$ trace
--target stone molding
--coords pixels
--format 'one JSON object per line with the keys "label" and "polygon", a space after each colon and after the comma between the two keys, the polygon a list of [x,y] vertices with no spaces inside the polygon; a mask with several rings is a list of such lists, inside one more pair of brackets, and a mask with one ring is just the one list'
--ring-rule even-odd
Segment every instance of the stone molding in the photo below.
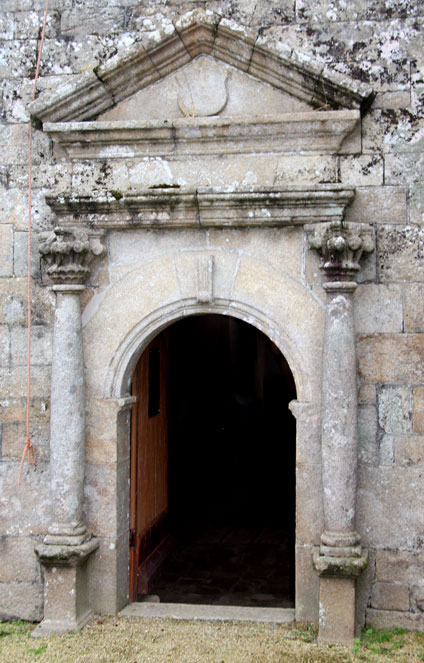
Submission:
{"label": "stone molding", "polygon": [[313,553],[313,561],[315,569],[319,576],[338,577],[343,577],[354,578],[359,576],[367,566],[368,562],[368,551],[361,551],[361,553],[357,555],[349,557],[342,557],[326,556],[319,553]]}
{"label": "stone molding", "polygon": [[90,264],[95,257],[99,256],[104,252],[104,248],[101,244],[99,234],[89,233],[81,228],[61,228],[57,227],[51,232],[41,234],[39,249],[42,259],[47,266],[46,273],[55,285],[55,289],[59,289],[63,286],[68,290],[71,285],[77,290],[81,289],[90,272]]}
{"label": "stone molding", "polygon": [[117,158],[133,158],[150,156],[185,157],[189,155],[203,155],[274,153],[338,153],[345,139],[360,122],[359,110],[342,110],[338,111],[286,113],[279,115],[265,115],[260,118],[244,117],[193,117],[170,120],[153,120],[141,122],[130,120],[124,121],[46,122],[43,129],[66,150],[71,160]]}
{"label": "stone molding", "polygon": [[351,223],[336,221],[326,224],[322,224],[305,228],[309,241],[310,247],[317,250],[321,258],[321,268],[329,279],[336,281],[354,277],[360,269],[359,261],[363,253],[372,252],[375,246],[372,226],[367,224]]}
{"label": "stone molding", "polygon": [[77,217],[94,229],[179,228],[273,227],[330,222],[342,223],[347,206],[353,201],[355,190],[339,185],[321,185],[313,187],[294,186],[288,187],[247,187],[234,190],[222,187],[191,190],[175,188],[151,189],[118,197],[116,192],[103,197],[71,196],[47,197],[47,202],[56,214],[62,228],[75,225]]}
{"label": "stone molding", "polygon": [[295,51],[285,44],[262,35],[257,31],[238,24],[210,11],[195,10],[182,16],[173,24],[166,18],[154,32],[140,35],[140,41],[94,69],[77,76],[53,93],[45,94],[29,105],[32,116],[44,122],[88,120],[177,69],[201,54],[208,54],[258,78],[319,109],[334,109],[345,108],[367,110],[373,98],[373,92],[370,86],[330,69],[322,63],[305,54]]}

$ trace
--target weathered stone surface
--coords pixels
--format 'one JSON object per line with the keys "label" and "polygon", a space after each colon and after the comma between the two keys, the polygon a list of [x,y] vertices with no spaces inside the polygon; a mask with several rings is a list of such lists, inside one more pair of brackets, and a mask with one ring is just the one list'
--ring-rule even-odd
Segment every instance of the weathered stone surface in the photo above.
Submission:
{"label": "weathered stone surface", "polygon": [[411,631],[422,631],[424,624],[423,614],[419,613],[415,613],[402,611],[388,610],[381,610],[370,608],[368,608],[366,614],[366,624],[380,630],[385,629],[389,630],[395,627],[405,628]]}
{"label": "weathered stone surface", "polygon": [[404,186],[371,186],[369,187],[358,187],[353,201],[346,214],[346,220],[350,221],[380,224],[403,224],[407,224],[408,220],[407,195],[407,188]]}
{"label": "weathered stone surface", "polygon": [[367,382],[412,382],[419,383],[424,382],[424,334],[404,334],[400,335],[392,334],[376,335],[358,335],[358,352],[360,373]]}
{"label": "weathered stone surface", "polygon": [[358,459],[360,463],[365,463],[375,465],[378,463],[377,430],[377,418],[376,407],[373,405],[363,405],[358,408]]}
{"label": "weathered stone surface", "polygon": [[[5,459],[21,460],[26,438],[26,424],[22,422],[2,423],[2,458]],[[38,422],[36,421],[31,411],[30,438],[34,446],[37,461],[47,461],[49,457],[49,450],[50,432],[48,423]]]}
{"label": "weathered stone surface", "polygon": [[394,452],[395,456],[395,463],[402,465],[416,465],[424,463],[424,435],[396,435],[394,442],[395,448]]}
{"label": "weathered stone surface", "polygon": [[379,391],[378,396],[379,425],[385,432],[390,434],[403,433],[412,431],[412,416],[413,412],[412,397],[412,393],[409,387],[402,386],[382,385]]}
{"label": "weathered stone surface", "polygon": [[413,422],[413,428],[414,432],[419,433],[424,433],[424,387],[415,387],[413,391],[414,399]]}
{"label": "weathered stone surface", "polygon": [[43,611],[43,593],[42,586],[38,584],[26,582],[13,582],[9,583],[0,583],[0,615],[2,619],[21,619],[31,621],[40,621]]}
{"label": "weathered stone surface", "polygon": [[355,580],[350,578],[334,578],[320,577],[319,606],[319,642],[323,644],[326,643],[339,643],[351,646],[356,635],[355,620]]}
{"label": "weathered stone surface", "polygon": [[[18,277],[26,276],[28,271],[28,232],[15,232],[14,235],[13,267],[14,275]],[[36,278],[40,276],[40,261],[38,251],[38,238],[35,234],[31,240],[31,275]]]}
{"label": "weathered stone surface", "polygon": [[[422,466],[400,467],[395,465],[374,467],[362,464],[359,468],[358,476],[357,521],[362,524],[361,533],[364,545],[371,547],[389,546],[394,549],[419,549],[422,545],[421,534],[424,524],[424,498],[420,489],[422,481]],[[393,528],[393,522],[402,522],[402,528]],[[392,578],[382,578],[387,580],[398,581],[394,575]],[[402,577],[399,581],[404,582]]]}
{"label": "weathered stone surface", "polygon": [[378,228],[377,232],[379,251],[379,276],[381,281],[409,281],[422,282],[424,279],[424,263],[422,258],[424,250],[424,229],[417,226],[410,225],[397,227],[384,225]]}
{"label": "weathered stone surface", "polygon": [[359,285],[354,295],[355,303],[355,328],[357,333],[364,334],[380,333],[403,332],[403,311],[402,290],[400,285],[367,284]]}
{"label": "weathered stone surface", "polygon": [[13,227],[9,224],[5,225],[0,225],[0,277],[7,277],[13,275]]}
{"label": "weathered stone surface", "polygon": [[376,386],[373,384],[362,384],[359,389],[358,398],[358,403],[374,403],[376,400]]}
{"label": "weathered stone surface", "polygon": [[422,296],[423,289],[422,284],[409,283],[404,285],[405,329],[406,332],[424,332],[424,299]]}
{"label": "weathered stone surface", "polygon": [[352,156],[340,157],[340,172],[341,182],[345,184],[354,184],[357,186],[373,186],[383,184],[383,160],[381,156],[375,155],[362,155],[360,156]]}
{"label": "weathered stone surface", "polygon": [[412,584],[421,576],[420,570],[424,561],[424,553],[412,552],[406,552],[399,550],[377,550],[376,557],[376,579],[382,582],[391,582],[402,583],[407,585]]}
{"label": "weathered stone surface", "polygon": [[309,545],[301,545],[297,544],[295,553],[296,557],[296,619],[300,621],[310,621],[314,622],[318,613],[319,605],[319,581],[318,576],[315,572],[312,561],[312,555],[314,551],[319,551],[318,547],[314,548]]}
{"label": "weathered stone surface", "polygon": [[37,541],[36,537],[6,536],[0,537],[0,553],[2,561],[0,572],[0,583],[11,583],[15,582],[24,583],[32,583],[35,579],[39,580],[39,570],[34,550]]}
{"label": "weathered stone surface", "polygon": [[[50,327],[45,326],[33,325],[31,328],[31,364],[35,366],[48,366],[51,364],[52,352],[52,331]],[[27,347],[28,327],[16,327],[11,329],[11,361],[13,366],[27,366]]]}
{"label": "weathered stone surface", "polygon": [[409,587],[406,585],[389,582],[378,582],[373,585],[372,592],[371,606],[374,608],[386,610],[391,610],[408,611],[410,607],[409,591]]}

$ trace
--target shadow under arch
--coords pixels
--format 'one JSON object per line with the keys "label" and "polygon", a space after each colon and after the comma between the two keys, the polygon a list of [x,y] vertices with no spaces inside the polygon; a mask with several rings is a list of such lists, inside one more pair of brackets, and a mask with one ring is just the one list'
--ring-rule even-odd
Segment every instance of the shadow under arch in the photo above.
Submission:
{"label": "shadow under arch", "polygon": [[172,323],[189,316],[207,314],[218,314],[235,317],[255,327],[272,341],[287,361],[294,379],[298,401],[308,401],[312,399],[311,387],[307,378],[307,371],[303,364],[301,357],[294,347],[294,340],[289,338],[285,335],[284,330],[267,315],[263,314],[255,308],[242,302],[233,300],[229,301],[216,299],[213,303],[201,304],[192,301],[182,300],[160,308],[151,313],[140,321],[123,340],[114,355],[107,371],[105,386],[105,398],[123,398],[129,394],[130,385],[134,369],[141,355],[151,340]]}
{"label": "shadow under arch", "polygon": [[[135,553],[130,562],[130,583],[132,600],[141,600],[142,594],[158,594],[161,601],[170,602],[290,607],[294,606],[295,429],[287,405],[296,396],[293,375],[280,350],[259,327],[242,317],[206,312],[203,307],[200,313],[186,315],[164,326],[143,349],[134,373],[136,386],[131,449],[132,466],[131,477],[131,495],[138,495],[131,507],[132,521],[138,524],[132,537]],[[161,390],[156,411],[151,415],[150,359],[155,350],[176,359],[160,361],[160,382],[167,375],[164,392],[169,392],[169,406]],[[161,568],[160,580],[151,579],[149,573],[159,559],[157,568]],[[176,548],[168,560],[169,551],[163,556],[169,545]],[[182,585],[176,578],[184,576]]]}

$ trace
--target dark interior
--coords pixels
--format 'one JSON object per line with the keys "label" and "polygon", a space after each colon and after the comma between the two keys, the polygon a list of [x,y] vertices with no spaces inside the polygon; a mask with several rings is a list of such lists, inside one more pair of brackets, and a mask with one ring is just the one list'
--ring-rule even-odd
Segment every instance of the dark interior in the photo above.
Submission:
{"label": "dark interior", "polygon": [[151,586],[150,594],[157,594],[162,602],[171,602],[290,607],[294,605],[295,460],[295,421],[287,406],[296,395],[293,377],[286,361],[275,345],[256,328],[235,318],[221,315],[200,315],[179,321],[166,330],[169,342],[169,523],[176,545]]}

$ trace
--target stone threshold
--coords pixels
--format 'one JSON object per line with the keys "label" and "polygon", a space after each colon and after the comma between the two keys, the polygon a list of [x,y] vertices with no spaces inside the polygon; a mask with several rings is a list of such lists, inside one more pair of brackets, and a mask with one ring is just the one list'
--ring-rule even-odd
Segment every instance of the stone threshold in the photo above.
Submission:
{"label": "stone threshold", "polygon": [[130,603],[119,614],[120,616],[131,617],[164,618],[191,620],[232,621],[243,621],[277,623],[290,623],[295,621],[295,610],[286,608],[272,608],[236,606],[202,605],[170,603],[155,603],[146,601]]}

